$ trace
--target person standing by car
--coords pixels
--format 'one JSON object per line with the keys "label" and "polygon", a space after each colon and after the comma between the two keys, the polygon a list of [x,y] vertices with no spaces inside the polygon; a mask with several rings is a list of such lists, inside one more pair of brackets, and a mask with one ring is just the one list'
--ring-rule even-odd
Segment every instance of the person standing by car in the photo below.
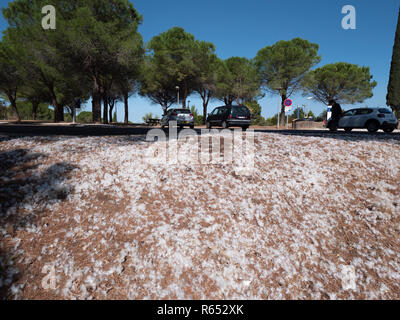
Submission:
{"label": "person standing by car", "polygon": [[331,128],[337,128],[340,120],[342,116],[342,109],[340,105],[335,100],[331,100],[330,99],[329,104],[331,107],[332,116],[331,117]]}

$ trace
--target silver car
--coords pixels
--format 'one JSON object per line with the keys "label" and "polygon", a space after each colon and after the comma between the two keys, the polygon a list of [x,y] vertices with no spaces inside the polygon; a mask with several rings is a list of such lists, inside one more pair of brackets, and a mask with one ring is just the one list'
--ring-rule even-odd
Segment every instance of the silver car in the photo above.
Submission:
{"label": "silver car", "polygon": [[330,119],[324,125],[332,131],[335,131],[339,128],[343,128],[346,132],[350,132],[356,128],[363,128],[367,129],[370,133],[377,132],[380,128],[385,132],[389,133],[394,131],[398,126],[398,120],[391,110],[387,108],[360,108],[349,110],[343,113],[342,116],[338,122]]}
{"label": "silver car", "polygon": [[192,130],[194,127],[194,117],[190,110],[188,109],[171,109],[167,111],[167,113],[162,117],[161,122],[161,127],[164,128],[169,125],[170,120],[171,121],[176,121],[178,126],[181,128],[185,126],[189,126]]}

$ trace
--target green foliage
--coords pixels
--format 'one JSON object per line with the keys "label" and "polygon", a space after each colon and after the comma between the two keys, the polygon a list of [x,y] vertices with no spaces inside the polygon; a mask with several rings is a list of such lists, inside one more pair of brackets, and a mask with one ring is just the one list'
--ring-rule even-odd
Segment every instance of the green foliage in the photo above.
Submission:
{"label": "green foliage", "polygon": [[92,121],[92,112],[84,111],[83,111],[79,113],[76,118],[78,123],[91,123]]}
{"label": "green foliage", "polygon": [[293,114],[292,112],[291,118],[296,119],[298,118],[298,110],[299,112],[299,118],[305,118],[305,116],[304,109],[302,108],[296,108],[295,110],[294,108]]}
{"label": "green foliage", "polygon": [[69,123],[71,123],[73,120],[72,116],[70,116],[72,115],[68,113],[64,113],[64,122]]}
{"label": "green foliage", "polygon": [[207,111],[208,105],[211,99],[215,97],[216,93],[217,81],[218,73],[217,73],[219,66],[222,62],[218,58],[215,53],[215,47],[213,44],[206,42],[202,41],[200,42],[196,42],[196,52],[194,62],[197,69],[196,72],[197,72],[194,86],[194,90],[199,94],[202,99],[203,103],[203,118],[204,123],[207,116]]}
{"label": "green foliage", "polygon": [[400,9],[399,12],[399,16],[397,28],[396,32],[391,65],[390,76],[388,86],[387,101],[387,105],[391,107],[394,111],[400,112]]}
{"label": "green foliage", "polygon": [[20,120],[20,116],[16,104],[18,91],[23,82],[20,70],[18,68],[18,61],[16,60],[17,52],[15,48],[12,44],[7,36],[4,36],[0,44],[0,93],[7,97],[18,120]]}
{"label": "green foliage", "polygon": [[327,120],[327,111],[326,109],[314,120],[317,122],[324,122],[322,121]]}
{"label": "green foliage", "polygon": [[319,63],[321,59],[318,55],[318,50],[319,46],[308,41],[298,38],[287,41],[280,41],[273,45],[260,50],[257,54],[255,61],[261,74],[263,84],[268,89],[274,92],[277,92],[288,97],[295,91],[296,91],[301,80],[308,71],[314,66]]}
{"label": "green foliage", "polygon": [[190,109],[191,113],[193,114],[195,125],[202,125],[204,121],[203,115],[199,115],[196,108],[194,107],[196,106],[191,106]]}
{"label": "green foliage", "polygon": [[310,72],[303,80],[302,85],[305,95],[311,95],[317,100],[327,105],[328,105],[329,100],[333,99],[340,103],[347,104],[360,103],[373,96],[372,90],[377,84],[377,82],[372,80],[369,67],[360,67],[357,65],[341,62],[338,63],[326,65]]}
{"label": "green foliage", "polygon": [[262,109],[258,102],[256,101],[249,101],[244,104],[244,105],[250,109],[251,113],[251,121],[252,125],[262,125],[265,123],[265,119],[261,116]]}
{"label": "green foliage", "polygon": [[139,94],[148,98],[152,103],[161,105],[163,109],[163,113],[165,113],[169,107],[177,101],[177,91],[175,88],[175,75],[169,70],[168,65],[164,64],[161,59],[159,59],[153,56],[146,57],[144,65],[142,66],[142,70],[140,84],[140,89]]}
{"label": "green foliage", "polygon": [[[17,106],[21,120],[33,120],[32,111],[32,104],[27,100],[21,100],[17,101]],[[49,104],[41,103],[38,105],[36,119],[34,120],[49,121],[53,120],[54,116],[54,110],[50,109],[48,105]]]}
{"label": "green foliage", "polygon": [[113,115],[112,120],[113,123],[117,123],[117,113],[114,111]]}
{"label": "green foliage", "polygon": [[315,114],[310,110],[307,115],[308,118],[315,118]]}
{"label": "green foliage", "polygon": [[152,113],[146,113],[142,118],[142,119],[145,124],[148,120],[153,119],[154,119],[154,117]]}
{"label": "green foliage", "polygon": [[183,107],[185,107],[186,99],[194,90],[198,83],[200,75],[200,68],[202,65],[202,59],[207,59],[207,54],[212,53],[215,49],[212,44],[195,40],[194,36],[183,29],[178,27],[175,27],[159,35],[152,38],[148,45],[150,55],[147,59],[144,69],[140,92],[142,96],[147,96],[153,103],[160,104],[165,112],[169,106],[176,102],[177,98],[177,91],[176,86],[179,86],[179,92]]}
{"label": "green foliage", "polygon": [[261,76],[263,86],[269,91],[279,94],[282,98],[281,109],[281,117],[283,123],[284,107],[284,101],[300,88],[301,81],[309,70],[320,62],[321,58],[318,54],[319,46],[306,40],[300,38],[296,38],[289,41],[280,41],[271,46],[266,47],[260,50],[257,54],[255,61]]}
{"label": "green foliage", "polygon": [[[18,47],[18,57],[21,67],[25,72],[25,83],[26,87],[46,88],[51,103],[55,109],[55,121],[62,121],[64,106],[71,106],[75,97],[84,101],[94,92],[96,97],[101,92],[105,95],[113,83],[131,84],[130,80],[136,72],[138,62],[143,53],[142,40],[137,31],[138,25],[141,21],[141,17],[128,0],[52,0],[51,4],[57,8],[57,29],[43,31],[41,21],[43,17],[40,9],[49,1],[33,0],[16,0],[9,3],[7,8],[3,9],[3,13],[10,26],[6,33],[11,38],[14,45]],[[99,118],[99,100],[95,99],[95,115]]]}
{"label": "green foliage", "polygon": [[0,103],[0,120],[8,120],[9,108],[6,106]]}
{"label": "green foliage", "polygon": [[[109,95],[120,94],[126,98],[125,103],[130,93],[135,91],[136,81],[138,80],[144,52],[142,38],[137,30],[142,18],[130,2],[126,0],[100,1],[95,0],[83,1],[81,6],[77,9],[69,23],[67,34],[70,55],[73,60],[76,72],[83,71],[82,75],[88,77],[91,81],[92,93],[96,97],[93,112],[94,121],[100,121],[100,97],[106,102]],[[107,109],[103,114],[107,118]],[[103,120],[108,123],[108,118]]]}
{"label": "green foliage", "polygon": [[232,57],[219,64],[217,68],[217,72],[216,97],[227,105],[231,105],[235,101],[239,104],[262,97],[260,88],[261,82],[258,71],[254,63],[246,58]]}
{"label": "green foliage", "polygon": [[265,121],[263,125],[268,126],[276,126],[278,122],[278,114],[273,115],[275,116],[265,119]]}

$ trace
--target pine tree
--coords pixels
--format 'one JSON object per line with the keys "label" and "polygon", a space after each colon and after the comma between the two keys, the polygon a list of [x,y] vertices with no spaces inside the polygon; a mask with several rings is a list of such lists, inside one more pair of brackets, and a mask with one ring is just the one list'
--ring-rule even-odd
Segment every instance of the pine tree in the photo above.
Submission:
{"label": "pine tree", "polygon": [[391,107],[395,111],[400,112],[400,9],[399,11],[399,16],[394,45],[393,50],[393,54],[392,58],[390,75],[388,87],[387,101],[387,105]]}

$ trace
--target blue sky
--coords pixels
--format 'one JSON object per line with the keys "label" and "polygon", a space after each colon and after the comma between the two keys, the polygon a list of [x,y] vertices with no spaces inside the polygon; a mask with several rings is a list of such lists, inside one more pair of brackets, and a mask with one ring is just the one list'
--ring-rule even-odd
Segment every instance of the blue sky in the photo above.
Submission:
{"label": "blue sky", "polygon": [[[280,40],[288,40],[296,37],[300,37],[319,44],[322,61],[317,67],[330,63],[342,61],[368,66],[378,85],[374,90],[374,97],[366,101],[362,105],[372,107],[385,105],[391,57],[400,1],[396,0],[371,1],[359,0],[301,0],[248,0],[244,1],[232,0],[204,0],[200,1],[184,0],[155,1],[151,0],[137,0],[132,2],[144,19],[139,29],[146,43],[154,36],[175,26],[180,26],[200,40],[214,42],[219,57],[224,59],[234,56],[253,58],[261,48],[271,45]],[[130,99],[130,121],[139,122],[146,112],[151,112],[156,115],[161,115],[161,107],[150,103],[147,99],[134,96]],[[343,16],[341,12],[343,5],[352,5],[356,8],[357,18],[357,30],[345,30],[340,26]],[[267,93],[266,97],[259,101],[262,107],[262,116],[269,117],[276,113],[278,106],[278,96]],[[319,103],[306,100],[300,92],[292,97],[295,106],[304,104],[316,114],[322,112],[325,107]],[[201,100],[194,95],[188,99],[201,111]],[[118,106],[118,120],[123,118],[123,107],[121,102]],[[211,101],[209,110],[216,106],[221,105],[220,101]],[[8,26],[2,17],[0,23],[0,31]],[[0,0],[1,7],[6,6],[9,1]],[[354,106],[344,105],[345,110]]]}

